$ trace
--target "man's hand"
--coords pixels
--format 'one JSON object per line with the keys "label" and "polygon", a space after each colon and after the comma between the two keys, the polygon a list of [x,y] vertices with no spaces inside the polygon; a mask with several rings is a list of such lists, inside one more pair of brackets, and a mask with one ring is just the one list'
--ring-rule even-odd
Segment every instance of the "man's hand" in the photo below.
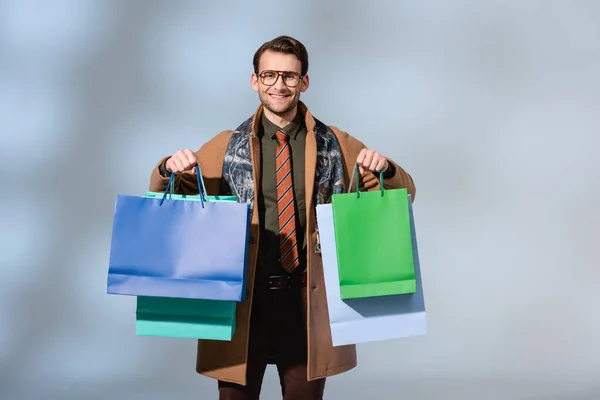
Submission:
{"label": "man's hand", "polygon": [[363,148],[359,154],[356,161],[358,163],[360,174],[364,175],[365,171],[367,171],[378,174],[381,171],[385,172],[389,168],[389,164],[386,158],[374,150]]}
{"label": "man's hand", "polygon": [[175,153],[166,161],[165,166],[166,170],[170,173],[177,173],[192,169],[196,166],[197,162],[196,158],[193,152],[189,148],[184,150],[180,150]]}

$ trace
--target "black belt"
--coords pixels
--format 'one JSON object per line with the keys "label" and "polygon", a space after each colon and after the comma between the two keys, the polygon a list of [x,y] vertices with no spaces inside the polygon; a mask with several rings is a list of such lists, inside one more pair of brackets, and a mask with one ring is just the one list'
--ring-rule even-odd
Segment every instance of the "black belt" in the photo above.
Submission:
{"label": "black belt", "polygon": [[256,286],[272,290],[287,289],[307,287],[306,274],[302,274],[300,275],[287,275],[283,276],[279,275],[270,276],[257,278],[256,282]]}

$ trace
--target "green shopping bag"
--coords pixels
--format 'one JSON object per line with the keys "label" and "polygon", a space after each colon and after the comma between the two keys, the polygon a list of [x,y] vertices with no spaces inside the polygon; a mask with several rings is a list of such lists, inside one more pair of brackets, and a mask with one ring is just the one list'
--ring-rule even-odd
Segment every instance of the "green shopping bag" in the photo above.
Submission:
{"label": "green shopping bag", "polygon": [[350,183],[356,178],[356,192],[332,195],[332,205],[340,285],[341,299],[373,297],[389,295],[411,294],[416,292],[416,281],[413,254],[409,206],[409,195],[406,189],[383,190],[383,173],[380,174],[380,191],[360,192],[358,181],[358,165],[356,164]]}
{"label": "green shopping bag", "polygon": [[[235,315],[237,302],[197,299],[138,296],[136,314],[136,335],[143,336],[154,336],[231,341],[236,325]],[[184,195],[174,194],[172,185],[168,198],[174,200],[201,201],[200,195]],[[237,201],[236,196],[203,196],[204,201]],[[157,198],[163,198],[164,192],[147,192],[144,197]],[[205,193],[203,182],[199,182],[202,186]]]}

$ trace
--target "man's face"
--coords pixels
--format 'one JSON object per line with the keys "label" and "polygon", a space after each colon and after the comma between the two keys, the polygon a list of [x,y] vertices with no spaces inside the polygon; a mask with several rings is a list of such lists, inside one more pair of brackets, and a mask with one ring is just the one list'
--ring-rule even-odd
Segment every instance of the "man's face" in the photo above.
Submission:
{"label": "man's face", "polygon": [[300,76],[301,70],[301,61],[294,55],[270,51],[266,51],[262,55],[259,62],[259,73],[252,75],[251,83],[254,90],[258,92],[261,103],[268,110],[275,114],[283,117],[288,113],[294,110],[298,103],[301,92],[307,90],[309,82],[307,75],[297,80],[294,78]]}

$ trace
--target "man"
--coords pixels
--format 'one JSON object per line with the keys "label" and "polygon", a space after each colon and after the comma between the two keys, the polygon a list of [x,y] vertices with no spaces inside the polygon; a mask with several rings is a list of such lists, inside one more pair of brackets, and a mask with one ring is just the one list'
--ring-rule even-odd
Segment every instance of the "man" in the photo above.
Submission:
{"label": "man", "polygon": [[355,346],[333,347],[330,334],[315,209],[316,204],[329,203],[332,195],[347,190],[355,163],[359,164],[361,190],[379,190],[379,171],[384,171],[384,188],[407,188],[414,200],[415,188],[412,179],[400,166],[377,152],[366,148],[360,141],[334,127],[327,126],[312,116],[299,97],[309,86],[307,50],[298,40],[282,35],[264,44],[255,52],[250,86],[258,93],[261,104],[253,115],[234,131],[228,130],[221,132],[195,152],[189,149],[179,151],[159,161],[151,176],[150,191],[164,191],[171,173],[175,173],[175,191],[184,194],[197,194],[198,190],[193,168],[198,162],[209,195],[230,194],[237,196],[239,201],[251,203],[252,214],[248,253],[247,300],[237,305],[236,330],[232,341],[198,341],[197,372],[218,380],[220,399],[258,399],[266,366],[271,363],[277,365],[284,399],[322,399],[326,377],[347,371],[357,366]]}

